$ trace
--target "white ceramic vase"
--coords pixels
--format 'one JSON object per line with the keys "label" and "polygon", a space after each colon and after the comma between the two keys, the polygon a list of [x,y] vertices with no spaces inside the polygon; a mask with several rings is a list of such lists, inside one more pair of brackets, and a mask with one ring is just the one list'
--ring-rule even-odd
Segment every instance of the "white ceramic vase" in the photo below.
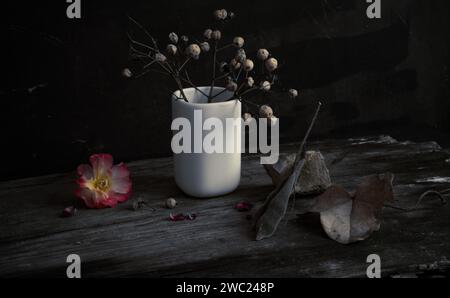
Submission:
{"label": "white ceramic vase", "polygon": [[[237,120],[241,118],[241,102],[237,100],[226,101],[232,97],[233,93],[224,90],[224,88],[216,87],[213,90],[213,95],[218,94],[217,98],[213,99],[212,103],[208,103],[205,94],[209,94],[210,87],[198,87],[201,92],[193,88],[184,89],[188,102],[181,99],[180,91],[176,91],[172,96],[172,120],[180,117],[188,119],[191,127],[191,153],[182,152],[180,153],[174,153],[174,174],[176,183],[183,192],[191,196],[201,198],[206,198],[220,196],[233,192],[238,186],[240,182],[241,170],[241,130],[240,123],[236,130],[231,134],[223,132],[223,153],[220,152],[206,153],[203,147],[201,153],[196,153],[194,146],[194,130],[198,130],[199,123],[198,116],[200,110],[202,115],[201,124],[202,128],[205,120],[212,117],[220,120],[224,129],[226,128],[226,118]],[[235,150],[231,153],[227,153],[226,146],[229,142],[233,142]],[[202,141],[211,130],[202,130]],[[197,114],[197,125],[195,125],[194,114]],[[177,134],[176,130],[173,135]]]}

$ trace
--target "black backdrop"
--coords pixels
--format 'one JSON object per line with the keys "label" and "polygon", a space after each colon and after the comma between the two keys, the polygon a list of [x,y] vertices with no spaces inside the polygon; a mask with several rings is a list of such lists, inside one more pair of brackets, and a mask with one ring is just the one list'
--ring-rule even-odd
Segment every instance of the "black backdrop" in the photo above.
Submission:
{"label": "black backdrop", "polygon": [[[121,70],[129,65],[127,32],[130,28],[126,15],[131,15],[142,23],[164,44],[170,31],[182,34],[201,33],[210,22],[212,10],[226,7],[238,15],[225,33],[230,39],[236,34],[246,37],[249,52],[256,50],[260,44],[268,48],[282,61],[280,87],[268,96],[254,100],[270,103],[281,120],[281,141],[297,140],[302,136],[316,101],[320,98],[325,104],[314,138],[354,136],[368,134],[385,133],[401,139],[435,139],[448,146],[450,133],[449,50],[450,26],[449,0],[382,0],[382,19],[370,21],[366,15],[366,0],[308,0],[286,1],[261,0],[117,1],[82,1],[82,20],[71,20],[66,17],[66,1],[2,1],[2,79],[0,83],[2,151],[3,162],[0,168],[0,180],[70,170],[94,152],[109,152],[122,161],[170,155],[170,111],[169,94],[174,88],[170,81],[154,73],[140,79],[126,80],[121,75]],[[294,101],[287,99],[282,90],[291,87],[301,89],[301,97]],[[194,68],[194,78],[200,82],[204,79],[204,69]]]}

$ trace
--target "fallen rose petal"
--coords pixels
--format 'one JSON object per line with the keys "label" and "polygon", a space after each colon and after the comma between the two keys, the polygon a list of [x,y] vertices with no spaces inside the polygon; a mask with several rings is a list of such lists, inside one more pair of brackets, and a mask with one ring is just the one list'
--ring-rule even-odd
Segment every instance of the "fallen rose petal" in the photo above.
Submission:
{"label": "fallen rose petal", "polygon": [[75,215],[76,215],[76,214],[78,210],[74,206],[70,206],[65,208],[64,209],[62,213],[62,217],[71,217]]}
{"label": "fallen rose petal", "polygon": [[181,221],[185,220],[185,216],[182,214],[177,214],[175,215],[171,213],[169,216],[169,220],[172,221]]}
{"label": "fallen rose petal", "polygon": [[235,205],[235,209],[239,211],[240,212],[246,212],[251,210],[253,206],[254,205],[248,202],[240,202]]}

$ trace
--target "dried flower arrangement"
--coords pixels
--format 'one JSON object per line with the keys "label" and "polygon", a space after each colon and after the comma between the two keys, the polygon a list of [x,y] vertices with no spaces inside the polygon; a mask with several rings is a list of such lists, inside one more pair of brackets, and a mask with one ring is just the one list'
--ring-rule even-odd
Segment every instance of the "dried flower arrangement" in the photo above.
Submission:
{"label": "dried flower arrangement", "polygon": [[[187,85],[196,90],[208,99],[209,103],[226,91],[234,93],[228,100],[239,100],[259,108],[259,114],[260,118],[276,119],[271,108],[266,105],[261,106],[242,98],[252,92],[269,92],[277,80],[277,73],[280,66],[278,60],[270,54],[267,49],[261,48],[255,54],[256,61],[249,58],[244,48],[245,42],[244,38],[240,36],[234,37],[231,42],[222,44],[224,38],[222,34],[224,26],[235,17],[234,13],[221,8],[213,13],[215,22],[211,28],[204,30],[201,39],[191,39],[185,35],[180,36],[174,32],[168,34],[168,43],[161,51],[156,40],[138,21],[129,16],[129,20],[142,31],[150,41],[150,44],[136,40],[129,34],[131,59],[136,59],[142,62],[142,68],[134,73],[128,67],[122,71],[122,75],[128,78],[140,77],[151,71],[160,72],[170,76],[174,81],[181,94],[180,100],[189,101],[182,89]],[[211,86],[209,94],[199,89],[189,76],[188,65],[194,61],[201,60],[201,56],[212,59],[211,80],[206,85]],[[219,59],[219,54],[230,48],[236,48],[234,56],[227,59]],[[288,93],[291,98],[295,98],[300,94],[294,89],[289,89]],[[220,84],[225,89],[217,94],[213,94],[214,87]],[[248,119],[252,115],[247,113],[243,117]]]}

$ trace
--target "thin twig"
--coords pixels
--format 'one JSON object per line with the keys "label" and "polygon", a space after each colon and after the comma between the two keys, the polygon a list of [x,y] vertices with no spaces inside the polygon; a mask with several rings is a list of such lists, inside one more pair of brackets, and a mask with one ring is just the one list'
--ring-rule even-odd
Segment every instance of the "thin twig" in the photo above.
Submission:
{"label": "thin twig", "polygon": [[156,60],[152,60],[152,61],[144,66],[143,69],[145,69],[149,67],[155,63],[156,63]]}
{"label": "thin twig", "polygon": [[191,57],[190,57],[188,58],[187,58],[183,64],[179,67],[178,72],[181,72],[182,70],[191,59]]}
{"label": "thin twig", "polygon": [[137,41],[133,39],[129,33],[127,33],[128,39],[129,37],[130,42],[135,44],[146,48],[152,50],[156,52],[157,50],[154,48],[148,45]]}
{"label": "thin twig", "polygon": [[143,27],[140,23],[135,20],[130,16],[127,17],[144,32],[151,40],[155,49],[155,51],[159,52],[159,51],[156,40],[155,39],[148,31],[148,30]]}
{"label": "thin twig", "polygon": [[414,207],[410,208],[404,208],[388,204],[384,204],[384,207],[390,208],[402,211],[408,212],[417,210],[422,202],[425,198],[431,195],[437,196],[441,201],[442,205],[446,205],[447,203],[447,198],[445,197],[450,197],[450,194],[445,194],[449,192],[450,192],[450,189],[447,190],[439,191],[430,190],[423,193],[419,198],[417,202]]}
{"label": "thin twig", "polygon": [[445,195],[441,192],[436,191],[432,190],[424,192],[419,198],[418,201],[415,206],[414,209],[417,209],[425,197],[429,196],[430,195],[434,195],[440,198],[442,204],[444,205],[448,202],[447,201],[445,197],[450,195]]}
{"label": "thin twig", "polygon": [[216,98],[222,94],[228,91],[227,89],[224,89],[222,90],[216,94],[212,96],[211,95],[210,101],[211,101],[215,98]]}
{"label": "thin twig", "polygon": [[208,98],[208,95],[201,90],[194,84],[189,80],[187,79],[181,78],[182,81],[186,83],[192,87],[197,91],[207,98]]}
{"label": "thin twig", "polygon": [[[240,94],[236,94],[236,96],[241,97],[251,92],[260,89],[257,87],[253,87],[249,89],[248,89],[242,93]],[[233,98],[228,99],[231,100],[235,97],[233,96]]]}
{"label": "thin twig", "polygon": [[219,80],[223,79],[227,77],[231,74],[232,74],[232,72],[228,72],[228,73],[222,75],[215,78],[214,79],[215,83],[216,82]]}
{"label": "thin twig", "polygon": [[215,43],[213,53],[213,66],[211,86],[209,94],[208,103],[212,102],[211,101],[211,98],[215,83],[216,72],[216,68],[217,52],[217,41],[215,41]]}
{"label": "thin twig", "polygon": [[242,68],[240,68],[237,76],[236,81],[239,81],[239,79],[243,69],[243,66],[240,67]]}
{"label": "thin twig", "polygon": [[166,71],[167,71],[169,75],[173,78],[177,85],[183,98],[187,103],[188,101],[183,89],[183,86],[179,77],[174,73],[173,72],[170,66],[166,63],[165,65],[162,63],[158,61],[157,63]]}
{"label": "thin twig", "polygon": [[234,44],[229,44],[227,45],[226,45],[222,47],[217,49],[217,52],[219,52],[232,46],[234,46]]}
{"label": "thin twig", "polygon": [[303,160],[304,154],[305,146],[313,127],[314,127],[315,123],[316,122],[320,111],[322,106],[322,103],[319,101],[317,108],[313,117],[306,133],[300,146],[296,157],[295,164],[297,164],[299,163],[302,158]]}
{"label": "thin twig", "polygon": [[241,98],[239,98],[239,101],[244,102],[246,104],[250,104],[258,108],[259,110],[260,105],[245,99],[245,100]]}

